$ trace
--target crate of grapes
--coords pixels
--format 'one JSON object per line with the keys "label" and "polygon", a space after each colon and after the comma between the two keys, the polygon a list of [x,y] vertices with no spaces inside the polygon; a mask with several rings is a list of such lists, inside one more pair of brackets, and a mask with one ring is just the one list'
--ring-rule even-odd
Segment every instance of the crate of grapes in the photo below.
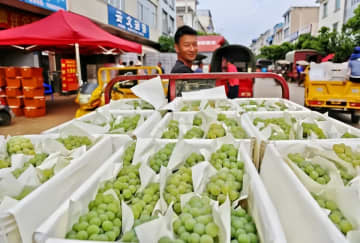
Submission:
{"label": "crate of grapes", "polygon": [[237,139],[250,139],[248,132],[244,129],[239,115],[235,112],[215,112],[203,111],[201,112],[177,112],[167,113],[157,125],[153,129],[149,134],[149,137],[152,137],[166,139],[214,139],[227,136],[231,136]]}
{"label": "crate of grapes", "polygon": [[351,243],[359,242],[360,224],[360,210],[358,192],[358,184],[360,160],[359,139],[354,139],[342,140],[292,141],[277,141],[267,146],[261,165],[260,174],[280,217],[288,242],[301,243],[305,242],[314,243],[344,242]]}
{"label": "crate of grapes", "polygon": [[99,110],[155,110],[155,108],[149,103],[142,99],[138,98],[128,98],[130,99],[111,100],[111,102],[99,108]]}
{"label": "crate of grapes", "polygon": [[76,119],[67,122],[43,132],[44,134],[55,133],[59,133],[63,130],[70,126],[78,128],[92,134],[122,134],[138,136],[144,136],[149,132],[143,129],[151,129],[161,117],[160,113],[156,111],[136,110],[132,111],[124,110],[97,110],[86,115]]}
{"label": "crate of grapes", "polygon": [[289,100],[280,98],[242,98],[240,99],[234,99],[233,102],[238,106],[238,110],[240,113],[253,112],[279,111],[309,111],[308,109],[304,107]]}
{"label": "crate of grapes", "polygon": [[6,138],[0,138],[0,150],[2,151],[0,161],[0,242],[24,242],[22,243],[32,242],[32,234],[36,227],[54,211],[60,204],[64,200],[87,178],[102,164],[102,160],[106,160],[112,153],[112,146],[110,138],[102,138],[98,136],[87,136],[74,133],[71,135],[35,135],[19,136]]}
{"label": "crate of grapes", "polygon": [[[76,239],[84,242],[101,241],[139,242],[149,243],[166,242],[231,242],[229,240],[238,240],[246,242],[286,242],[277,214],[250,159],[250,143],[221,140],[203,141],[196,143],[192,141],[178,141],[174,146],[171,157],[177,155],[177,160],[171,160],[166,168],[162,166],[158,181],[154,176],[146,176],[146,158],[155,154],[147,147],[154,144],[154,140],[138,140],[136,144],[130,143],[120,149],[92,176],[46,221],[37,229],[34,238],[35,242],[71,242]],[[213,168],[214,174],[206,180],[199,180],[192,172],[213,164],[222,168],[217,169]],[[217,187],[224,176],[229,183],[236,186],[218,197],[210,184]],[[236,158],[232,167],[226,163],[226,159],[210,162],[204,162],[204,158],[220,156],[220,154]],[[165,140],[160,140],[157,148],[164,147],[163,154],[168,154]],[[202,184],[203,192],[198,191],[197,187],[200,183],[194,183],[193,179]],[[231,195],[232,201],[237,203],[232,205],[225,195]],[[247,191],[247,195],[242,195],[243,200],[239,200],[241,191]],[[241,190],[243,182],[249,190]],[[177,164],[174,168],[170,169],[171,164]],[[237,229],[231,235],[231,228]],[[179,190],[172,192],[173,187]],[[214,204],[217,199],[220,205]],[[140,157],[142,162],[136,163]],[[199,153],[195,154],[195,147]],[[175,232],[170,232],[170,227]],[[166,236],[171,236],[171,241]],[[184,227],[184,231],[178,231]],[[198,169],[193,168],[198,165]]]}
{"label": "crate of grapes", "polygon": [[181,112],[187,112],[202,111],[208,109],[218,111],[236,111],[237,109],[236,105],[234,104],[232,100],[224,98],[212,99],[187,98],[177,97],[170,103],[163,107],[163,109],[172,110],[172,111]]}

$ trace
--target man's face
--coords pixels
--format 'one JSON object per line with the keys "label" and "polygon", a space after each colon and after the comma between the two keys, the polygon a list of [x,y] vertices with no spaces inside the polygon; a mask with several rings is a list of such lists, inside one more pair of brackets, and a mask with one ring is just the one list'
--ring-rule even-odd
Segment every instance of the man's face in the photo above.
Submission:
{"label": "man's face", "polygon": [[179,41],[179,44],[175,44],[175,47],[176,51],[180,58],[184,60],[184,61],[191,62],[195,60],[197,55],[198,50],[197,43],[197,36],[193,35],[185,35],[181,37]]}

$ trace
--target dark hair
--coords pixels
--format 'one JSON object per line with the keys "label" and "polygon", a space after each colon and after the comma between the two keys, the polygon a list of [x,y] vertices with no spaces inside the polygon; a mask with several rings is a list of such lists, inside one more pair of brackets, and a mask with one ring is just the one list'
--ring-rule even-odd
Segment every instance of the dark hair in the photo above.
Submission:
{"label": "dark hair", "polygon": [[176,44],[179,44],[180,38],[185,35],[190,35],[197,36],[197,32],[192,28],[186,25],[179,27],[176,32],[174,38]]}
{"label": "dark hair", "polygon": [[134,64],[134,61],[130,61],[129,64],[131,66],[135,65]]}

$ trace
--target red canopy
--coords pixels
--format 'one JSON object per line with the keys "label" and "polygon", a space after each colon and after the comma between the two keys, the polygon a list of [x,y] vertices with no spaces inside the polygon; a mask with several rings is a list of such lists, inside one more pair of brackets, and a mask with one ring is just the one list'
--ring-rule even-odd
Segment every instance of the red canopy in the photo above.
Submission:
{"label": "red canopy", "polygon": [[331,60],[335,57],[335,54],[330,54],[328,55],[321,60],[321,62],[327,62]]}
{"label": "red canopy", "polygon": [[216,50],[218,48],[222,46],[225,42],[225,38],[222,36],[198,36],[198,52],[212,52]]}
{"label": "red canopy", "polygon": [[67,45],[77,43],[81,46],[91,47],[92,46],[99,46],[107,48],[116,48],[126,52],[142,53],[142,46],[134,42],[128,41],[115,36],[103,30],[90,20],[87,18],[67,11],[59,10],[51,15],[33,23],[11,29],[0,31],[0,45],[30,45],[53,46]]}

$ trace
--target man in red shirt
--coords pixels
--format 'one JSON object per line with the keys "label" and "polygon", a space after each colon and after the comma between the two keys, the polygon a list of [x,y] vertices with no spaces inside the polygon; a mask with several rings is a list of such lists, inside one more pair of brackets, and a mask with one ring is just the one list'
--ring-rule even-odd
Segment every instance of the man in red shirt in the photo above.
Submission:
{"label": "man in red shirt", "polygon": [[[229,91],[228,94],[228,98],[233,99],[238,97],[239,87],[239,79],[235,79],[235,78],[233,79],[229,79],[228,82],[229,86],[228,84]],[[238,72],[237,68],[236,67],[231,61],[226,59],[227,58],[223,58],[222,62],[222,66],[223,72]]]}

